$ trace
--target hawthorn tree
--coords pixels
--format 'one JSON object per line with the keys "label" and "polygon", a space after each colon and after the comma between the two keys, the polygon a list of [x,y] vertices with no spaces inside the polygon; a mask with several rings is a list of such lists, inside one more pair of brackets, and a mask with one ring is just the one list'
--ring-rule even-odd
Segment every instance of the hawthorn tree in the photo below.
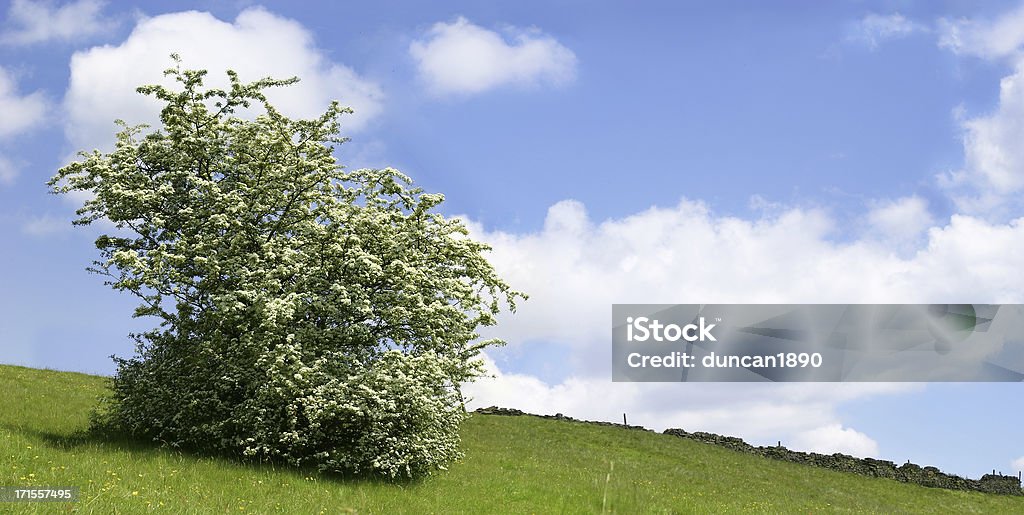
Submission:
{"label": "hawthorn tree", "polygon": [[501,280],[482,254],[490,248],[469,238],[464,224],[433,211],[444,198],[413,187],[410,178],[391,168],[347,171],[334,159],[335,146],[347,140],[339,136],[339,117],[352,111],[333,102],[319,119],[291,120],[268,103],[264,89],[291,85],[298,79],[243,82],[228,70],[229,89],[203,88],[204,70],[183,70],[176,55],[176,67],[165,72],[178,86],[143,85],[137,91],[163,101],[159,128],[122,125],[113,152],[79,153],[80,160],[64,167],[48,182],[53,193],[88,192],[74,225],[86,225],[106,219],[116,228],[95,239],[101,256],[88,270],[106,277],[107,284],[141,299],[134,316],[157,317],[159,326],[136,335],[136,356],[117,359],[111,394],[95,417],[94,428],[144,437],[171,445],[344,472],[412,476],[428,473],[459,457],[458,427],[466,415],[458,385],[481,374],[480,350],[501,340],[478,341],[477,327],[494,324],[503,303],[514,312],[516,299],[526,298]]}

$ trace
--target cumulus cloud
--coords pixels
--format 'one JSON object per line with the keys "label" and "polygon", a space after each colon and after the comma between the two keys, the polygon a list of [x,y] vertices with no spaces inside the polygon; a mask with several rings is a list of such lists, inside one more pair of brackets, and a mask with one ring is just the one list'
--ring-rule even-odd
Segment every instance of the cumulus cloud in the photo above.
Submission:
{"label": "cumulus cloud", "polygon": [[408,50],[416,63],[420,78],[434,94],[473,94],[509,84],[526,85],[561,85],[575,80],[577,60],[575,54],[556,40],[536,29],[522,29],[510,27],[505,30],[510,41],[497,32],[485,29],[461,17],[450,23],[437,23],[426,33],[424,38],[412,42]]}
{"label": "cumulus cloud", "polygon": [[622,413],[627,413],[628,423],[659,431],[672,427],[695,431],[706,431],[741,437],[756,445],[768,445],[780,440],[791,449],[828,453],[841,452],[862,456],[877,456],[877,444],[867,436],[852,429],[842,427],[835,410],[839,403],[848,400],[918,391],[922,386],[903,383],[837,383],[815,384],[785,383],[762,384],[722,383],[614,383],[605,377],[571,377],[558,384],[549,385],[529,375],[504,372],[488,357],[486,364],[490,376],[464,386],[470,409],[493,405],[512,407],[539,414],[561,413],[581,419],[621,422]]}
{"label": "cumulus cloud", "polygon": [[1012,466],[1015,470],[1020,471],[1024,471],[1024,456],[1022,456],[1012,462]]}
{"label": "cumulus cloud", "polygon": [[839,424],[830,424],[796,434],[793,448],[826,454],[840,452],[860,457],[872,457],[877,456],[879,451],[877,443],[865,434],[850,428],[846,428]]}
{"label": "cumulus cloud", "polygon": [[878,205],[866,218],[868,234],[923,234],[915,253],[893,253],[887,242],[871,236],[852,240],[836,238],[835,222],[825,211],[797,208],[775,209],[757,219],[745,219],[715,215],[705,204],[684,199],[671,208],[655,207],[621,218],[594,222],[581,202],[565,200],[550,207],[542,229],[523,235],[489,230],[469,220],[471,234],[494,247],[488,258],[511,285],[532,295],[513,316],[504,316],[489,336],[501,336],[514,346],[552,342],[568,347],[574,359],[566,377],[546,383],[515,370],[500,370],[490,361],[496,377],[468,387],[479,405],[506,405],[543,413],[556,413],[602,420],[621,420],[622,411],[644,426],[716,431],[770,443],[780,439],[791,448],[873,455],[877,449],[870,437],[844,425],[835,408],[847,400],[917,388],[899,384],[689,384],[611,383],[609,327],[612,303],[1018,303],[1024,301],[1024,277],[1019,272],[1018,256],[1024,255],[1024,218],[1000,225],[967,215],[955,215],[946,222],[925,227],[931,218],[922,199],[910,197]]}
{"label": "cumulus cloud", "polygon": [[934,219],[928,209],[927,201],[917,196],[910,196],[894,200],[881,201],[875,202],[867,214],[867,220],[871,235],[877,237],[892,248],[904,249],[910,247],[915,247],[926,230],[934,224]]}
{"label": "cumulus cloud", "polygon": [[1020,50],[1024,37],[1024,8],[1008,14],[996,21],[987,23],[961,21],[945,30],[944,45],[959,53],[972,54],[987,58],[1008,57],[1014,62],[1013,72],[1000,81],[998,106],[990,113],[969,117],[959,114],[965,160],[963,168],[939,175],[939,181],[963,212],[1005,217],[1005,213],[1021,206],[1019,197],[1024,188],[1024,148],[1019,143],[1024,137],[1024,55]]}
{"label": "cumulus cloud", "polygon": [[[42,92],[38,91],[27,94],[20,94],[13,76],[0,65],[0,114],[0,141],[38,127],[45,121],[49,108],[49,104]],[[0,153],[0,185],[5,185],[13,183],[18,174],[18,168],[12,160]]]}
{"label": "cumulus cloud", "polygon": [[285,114],[297,117],[312,117],[321,114],[332,99],[354,108],[356,114],[342,118],[343,132],[358,130],[381,110],[382,92],[378,85],[360,76],[351,68],[333,61],[318,48],[310,32],[299,23],[273,14],[261,8],[250,8],[241,12],[233,22],[222,21],[208,13],[192,11],[167,14],[140,20],[126,40],[117,45],[100,46],[75,53],[71,60],[70,79],[64,102],[67,113],[66,135],[75,149],[108,148],[116,128],[112,121],[120,118],[131,124],[155,122],[158,118],[158,104],[150,98],[137,94],[134,89],[141,84],[170,83],[161,72],[172,65],[169,54],[180,53],[185,67],[209,69],[208,85],[226,86],[225,69],[234,69],[246,82],[272,75],[277,78],[300,77],[300,83],[291,87],[267,91],[268,98]]}
{"label": "cumulus cloud", "polygon": [[[521,235],[487,230],[470,220],[472,233],[494,246],[489,258],[510,282],[532,296],[513,317],[503,321],[502,333],[521,341],[556,341],[586,347],[606,340],[611,303],[907,303],[1018,302],[1024,299],[1024,277],[1014,271],[1019,268],[1014,257],[1024,250],[1024,222],[1018,219],[1008,224],[989,224],[980,218],[955,214],[946,225],[928,228],[926,241],[915,255],[904,258],[893,254],[885,244],[868,238],[841,243],[835,241],[835,221],[824,211],[794,208],[753,220],[714,215],[705,204],[684,199],[672,208],[654,207],[624,218],[593,222],[581,203],[567,199],[550,207],[542,230]],[[868,230],[892,231],[895,217],[875,216],[882,225]],[[895,204],[897,213],[908,201]]]}
{"label": "cumulus cloud", "polygon": [[882,43],[886,41],[906,37],[916,32],[927,30],[924,26],[909,20],[899,13],[884,15],[871,13],[867,15],[853,25],[848,36],[850,40],[864,44],[870,48],[875,49]]}
{"label": "cumulus cloud", "polygon": [[18,93],[14,77],[4,68],[0,66],[0,114],[0,137],[7,137],[39,126],[44,120],[47,110],[47,102],[42,92],[38,91],[24,95]]}
{"label": "cumulus cloud", "polygon": [[57,7],[51,1],[13,0],[8,11],[8,27],[0,36],[0,41],[7,44],[22,45],[56,40],[69,41],[98,34],[110,29],[114,25],[105,19],[101,12],[104,2],[93,0],[80,0]]}
{"label": "cumulus cloud", "polygon": [[1000,85],[1000,102],[996,111],[990,114],[964,120],[962,124],[965,161],[964,168],[941,176],[940,184],[951,191],[954,198],[962,210],[969,212],[983,212],[999,208],[1007,200],[1007,196],[1017,193],[1024,185],[1024,149],[1017,143],[1024,135],[1024,82],[1024,68],[1019,67],[1014,74],[1003,79]]}
{"label": "cumulus cloud", "polygon": [[943,19],[939,21],[939,45],[961,55],[968,55],[991,59],[1018,55],[1024,39],[1024,5],[993,19]]}

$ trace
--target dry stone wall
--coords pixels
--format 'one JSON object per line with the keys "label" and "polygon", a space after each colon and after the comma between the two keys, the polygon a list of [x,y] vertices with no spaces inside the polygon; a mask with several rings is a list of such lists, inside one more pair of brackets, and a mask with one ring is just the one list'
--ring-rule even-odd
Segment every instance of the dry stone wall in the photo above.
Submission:
{"label": "dry stone wall", "polygon": [[[944,473],[935,467],[927,466],[923,467],[909,462],[898,466],[894,462],[869,458],[860,458],[839,453],[829,455],[789,450],[781,445],[767,447],[753,446],[738,438],[703,432],[690,433],[681,429],[666,429],[664,434],[693,440],[763,457],[874,477],[890,479],[930,487],[1008,495],[1024,495],[1019,478],[995,473],[983,475],[980,479],[970,479]],[[619,427],[636,430],[651,431],[643,427],[606,422],[584,421],[561,415],[533,415],[519,410],[493,406],[475,410],[481,414],[516,416],[533,416],[541,418],[572,421],[598,425]]]}
{"label": "dry stone wall", "polygon": [[680,429],[668,429],[663,433],[728,448],[738,451],[774,459],[874,477],[884,478],[931,487],[1011,495],[1024,495],[1018,477],[995,474],[987,474],[976,480],[944,473],[935,467],[927,466],[923,467],[910,462],[897,466],[894,462],[869,458],[860,458],[839,453],[829,455],[796,451],[781,446],[755,447],[738,438],[700,432],[690,433]]}

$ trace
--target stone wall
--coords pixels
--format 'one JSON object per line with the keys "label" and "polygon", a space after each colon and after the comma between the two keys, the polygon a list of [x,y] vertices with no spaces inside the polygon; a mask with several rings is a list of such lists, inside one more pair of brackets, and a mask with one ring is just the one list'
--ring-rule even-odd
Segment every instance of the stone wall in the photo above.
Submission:
{"label": "stone wall", "polygon": [[527,413],[517,409],[503,408],[495,406],[484,408],[479,408],[474,411],[475,413],[493,415],[516,416],[531,416],[546,419],[560,420],[577,422],[603,426],[610,426],[634,430],[640,430],[650,432],[652,431],[642,426],[626,425],[617,423],[598,421],[588,421],[576,419],[564,415],[560,413],[553,415],[539,415]]}
{"label": "stone wall", "polygon": [[[755,447],[738,438],[702,432],[691,433],[680,429],[667,429],[664,434],[693,440],[763,457],[874,477],[890,479],[930,487],[1010,495],[1024,495],[1018,477],[995,474],[987,474],[976,480],[943,473],[939,469],[929,466],[922,467],[909,462],[898,466],[893,462],[868,458],[859,458],[839,453],[828,455],[790,450],[781,446]],[[651,431],[643,427],[606,422],[584,421],[561,415],[533,415],[519,410],[493,406],[477,409],[475,413],[510,416],[533,416],[548,419],[564,420],[606,426],[612,426],[636,430]]]}
{"label": "stone wall", "polygon": [[695,440],[704,443],[721,446],[737,451],[774,459],[874,477],[884,478],[931,487],[1011,495],[1024,495],[1018,477],[993,474],[987,474],[976,480],[944,473],[935,467],[927,466],[923,467],[910,462],[897,466],[894,462],[869,458],[859,458],[839,453],[828,455],[790,450],[781,446],[755,447],[738,438],[700,432],[690,433],[680,429],[667,429],[664,434]]}

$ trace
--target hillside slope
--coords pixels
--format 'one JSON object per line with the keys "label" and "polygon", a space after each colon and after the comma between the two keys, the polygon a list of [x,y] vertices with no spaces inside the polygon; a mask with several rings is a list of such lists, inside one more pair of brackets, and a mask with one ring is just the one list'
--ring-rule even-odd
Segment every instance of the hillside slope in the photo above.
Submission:
{"label": "hillside slope", "polygon": [[831,512],[1024,513],[1024,498],[935,489],[774,461],[676,437],[566,421],[475,414],[463,427],[465,459],[425,480],[403,484],[338,478],[278,467],[246,465],[142,444],[102,442],[74,435],[88,424],[88,412],[107,382],[101,377],[0,365],[0,485],[80,486],[82,498],[76,503],[0,505],[0,512],[15,507],[17,512],[158,513],[490,513],[584,513]]}

